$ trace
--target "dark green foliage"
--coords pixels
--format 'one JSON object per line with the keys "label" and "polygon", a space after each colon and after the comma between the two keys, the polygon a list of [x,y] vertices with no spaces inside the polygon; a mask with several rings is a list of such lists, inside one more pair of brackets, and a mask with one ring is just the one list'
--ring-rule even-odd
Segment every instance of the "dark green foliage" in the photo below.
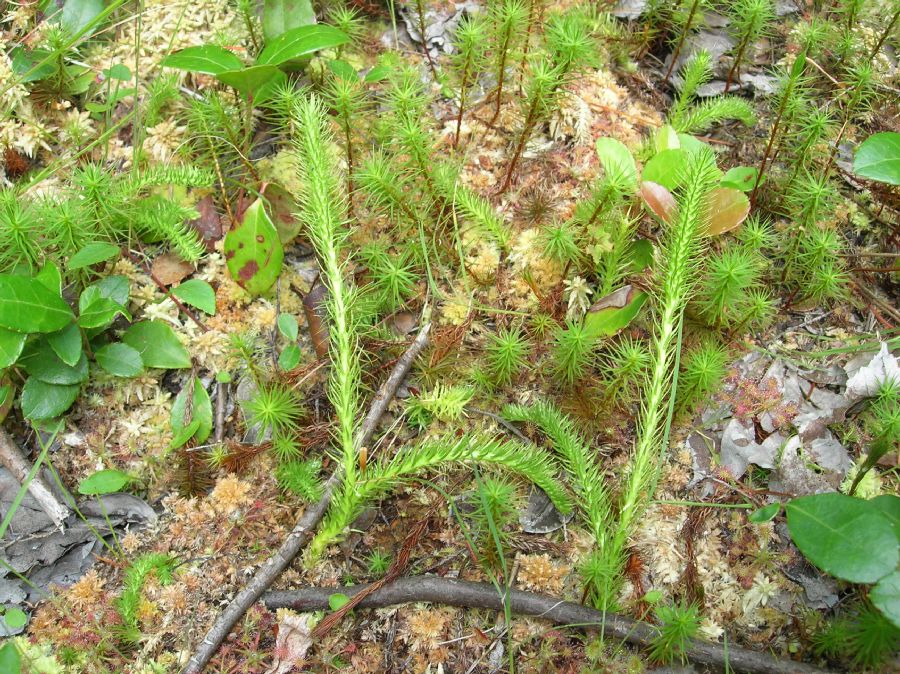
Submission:
{"label": "dark green foliage", "polygon": [[530,345],[519,327],[500,330],[489,337],[489,342],[486,348],[489,369],[496,385],[503,386],[509,383],[520,370],[526,365]]}
{"label": "dark green foliage", "polygon": [[248,425],[259,425],[261,433],[269,429],[276,435],[285,435],[295,432],[299,429],[299,422],[303,415],[302,403],[295,391],[281,384],[275,383],[261,384],[259,388],[245,403]]}
{"label": "dark green foliage", "polygon": [[759,284],[760,257],[741,246],[729,246],[709,259],[704,280],[698,294],[698,303],[701,314],[711,325],[722,326],[735,325],[743,320],[749,291]]}
{"label": "dark green foliage", "polygon": [[699,630],[700,624],[700,613],[697,605],[679,604],[672,605],[661,605],[656,608],[655,613],[659,626],[657,635],[654,639],[650,652],[650,656],[652,660],[665,663],[687,663],[686,651],[691,639],[695,637]]}
{"label": "dark green foliage", "polygon": [[583,377],[594,362],[594,351],[596,340],[586,329],[581,322],[568,321],[564,327],[557,327],[554,337],[552,370],[554,375],[564,384],[570,386]]}
{"label": "dark green foliage", "polygon": [[142,636],[139,623],[139,612],[142,589],[149,574],[155,574],[161,585],[167,585],[172,582],[175,559],[160,553],[148,553],[136,559],[125,571],[122,595],[116,600],[116,607],[122,619],[121,632],[122,639],[132,646],[139,644]]}
{"label": "dark green foliage", "polygon": [[867,604],[858,604],[839,616],[829,621],[812,636],[813,649],[816,654],[834,661],[842,662],[852,665],[855,671],[866,670],[879,667],[900,649],[900,630],[889,622],[882,614]]}
{"label": "dark green foliage", "polygon": [[275,474],[280,486],[285,490],[299,497],[305,502],[310,503],[318,501],[322,494],[323,488],[322,482],[319,476],[321,469],[321,460],[317,458],[302,460],[290,460],[279,463],[275,470]]}
{"label": "dark green foliage", "polygon": [[626,403],[634,398],[636,391],[645,382],[651,360],[649,349],[645,343],[629,337],[624,337],[614,344],[607,355],[601,360],[607,384],[606,393],[607,397],[621,403]]}
{"label": "dark green foliage", "polygon": [[43,257],[43,253],[39,237],[39,224],[37,215],[33,206],[11,190],[1,190],[0,195],[0,272],[7,272],[21,265],[31,271],[35,270]]}
{"label": "dark green foliage", "polygon": [[705,341],[684,355],[678,385],[678,409],[686,412],[702,401],[718,387],[726,373],[726,365],[728,361],[728,353],[724,347],[713,341]]}

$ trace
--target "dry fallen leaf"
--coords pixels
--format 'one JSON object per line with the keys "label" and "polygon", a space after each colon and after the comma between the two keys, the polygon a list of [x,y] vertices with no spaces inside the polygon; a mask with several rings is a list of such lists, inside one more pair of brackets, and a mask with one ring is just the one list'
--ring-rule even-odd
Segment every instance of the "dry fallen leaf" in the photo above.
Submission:
{"label": "dry fallen leaf", "polygon": [[189,225],[195,229],[200,235],[208,251],[213,251],[215,242],[222,238],[223,234],[221,219],[215,207],[213,199],[210,195],[201,199],[196,205],[197,211],[200,213],[198,218],[189,222]]}
{"label": "dry fallen leaf", "polygon": [[310,635],[312,628],[310,624],[312,616],[308,614],[297,614],[289,611],[279,612],[278,634],[274,651],[276,657],[271,667],[264,674],[286,674],[301,666],[312,643]]}
{"label": "dry fallen leaf", "polygon": [[886,343],[881,343],[880,350],[871,360],[868,365],[861,368],[848,379],[847,386],[847,396],[853,398],[863,398],[876,396],[883,382],[888,381],[900,382],[900,368],[897,357],[891,354]]}
{"label": "dry fallen leaf", "polygon": [[195,271],[193,265],[181,259],[177,256],[171,253],[165,253],[154,260],[152,264],[151,270],[154,276],[165,286],[169,286],[179,282]]}
{"label": "dry fallen leaf", "polygon": [[719,187],[711,191],[707,199],[707,205],[709,216],[708,235],[718,235],[735,229],[746,219],[750,211],[750,203],[746,194],[736,189]]}

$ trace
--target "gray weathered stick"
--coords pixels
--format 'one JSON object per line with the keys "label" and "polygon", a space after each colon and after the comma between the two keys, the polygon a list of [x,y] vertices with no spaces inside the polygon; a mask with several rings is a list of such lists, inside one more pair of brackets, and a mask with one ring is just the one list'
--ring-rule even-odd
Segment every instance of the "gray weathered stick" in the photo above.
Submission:
{"label": "gray weathered stick", "polygon": [[[70,510],[57,500],[37,472],[28,485],[28,490],[37,502],[41,508],[58,528],[62,529],[64,520],[71,514]],[[13,476],[20,484],[24,484],[32,468],[24,458],[17,444],[4,428],[0,427],[0,462]]]}
{"label": "gray weathered stick", "polygon": [[[557,624],[587,629],[602,630],[606,637],[627,642],[637,646],[649,646],[659,632],[654,626],[612,613],[607,613],[579,604],[544,595],[511,589],[507,598],[494,586],[488,583],[471,582],[433,576],[400,578],[364,598],[357,608],[377,608],[406,603],[423,602],[502,611],[507,600],[512,613],[541,618]],[[828,674],[825,670],[806,664],[735,646],[692,640],[684,654],[690,661],[728,671],[755,674]],[[295,591],[268,592],[262,599],[268,609],[287,608],[302,612],[329,609],[329,598],[337,592],[351,597],[367,588],[367,583],[352,586],[325,588],[314,587]]]}
{"label": "gray weathered stick", "polygon": [[[307,507],[279,550],[261,567],[245,588],[235,596],[205,636],[183,670],[181,674],[200,674],[234,626],[249,608],[289,565],[308,540],[328,508],[333,491],[340,483],[341,477],[337,468],[326,483],[321,500]],[[431,323],[426,323],[420,330],[416,338],[396,364],[389,377],[379,389],[363,422],[356,437],[355,444],[357,448],[365,447],[374,433],[377,424],[415,360],[427,343]]]}

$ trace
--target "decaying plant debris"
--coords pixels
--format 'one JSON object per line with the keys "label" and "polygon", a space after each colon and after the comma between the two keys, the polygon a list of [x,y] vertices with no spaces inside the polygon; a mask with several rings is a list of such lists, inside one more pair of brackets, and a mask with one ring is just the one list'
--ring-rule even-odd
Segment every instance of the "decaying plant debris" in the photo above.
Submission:
{"label": "decaying plant debris", "polygon": [[900,231],[900,4],[895,0],[482,1],[28,0],[0,11],[0,463],[0,624],[1,672],[432,672],[640,672],[680,665],[691,671],[892,671],[900,643],[898,592],[900,381],[897,338]]}

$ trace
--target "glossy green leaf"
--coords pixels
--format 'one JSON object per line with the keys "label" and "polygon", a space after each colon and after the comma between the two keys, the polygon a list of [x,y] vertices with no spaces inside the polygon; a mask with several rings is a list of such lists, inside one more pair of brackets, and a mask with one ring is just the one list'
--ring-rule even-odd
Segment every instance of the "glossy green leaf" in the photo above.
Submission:
{"label": "glossy green leaf", "polygon": [[264,0],[262,19],[263,33],[268,43],[289,30],[302,26],[316,24],[316,19],[311,0]]}
{"label": "glossy green leaf", "polygon": [[25,333],[20,333],[0,328],[0,369],[7,368],[16,362],[22,352],[27,336]]}
{"label": "glossy green leaf", "polygon": [[350,38],[344,33],[335,27],[322,24],[297,27],[289,30],[269,42],[259,55],[257,59],[257,65],[280,65],[299,58],[310,55],[320,50],[336,47],[348,43]]}
{"label": "glossy green leaf", "polygon": [[246,96],[251,96],[265,85],[275,78],[281,71],[275,65],[257,65],[249,67],[217,73],[216,78],[225,84],[234,88]]}
{"label": "glossy green leaf", "polygon": [[647,294],[629,285],[619,289],[603,298],[590,307],[585,316],[584,323],[585,331],[592,337],[596,339],[602,336],[612,336],[627,326],[635,318],[647,299]]}
{"label": "glossy green leaf", "polygon": [[224,241],[224,251],[228,269],[233,279],[242,287],[253,295],[259,295],[269,290],[275,282],[281,270],[283,262],[283,250],[276,228],[266,213],[261,200],[257,199],[245,212],[243,222],[228,233]]}
{"label": "glossy green leaf", "polygon": [[170,449],[176,449],[185,445],[196,433],[200,426],[200,421],[195,419],[191,421],[188,425],[183,427],[179,431],[174,433],[171,441],[169,445]]}
{"label": "glossy green leaf", "polygon": [[298,339],[299,331],[298,323],[296,317],[288,313],[280,313],[277,319],[277,326],[281,334],[289,341],[295,341]]}
{"label": "glossy green leaf", "polygon": [[80,390],[80,385],[57,385],[44,382],[34,377],[29,377],[24,384],[20,396],[20,403],[22,412],[27,418],[38,421],[55,418],[69,409],[77,397]]}
{"label": "glossy green leaf", "polygon": [[867,501],[836,493],[825,493],[797,498],[786,504],[787,523],[791,538],[807,559],[825,572],[842,579],[858,583],[874,583],[896,569],[898,562],[898,543],[891,521]]}
{"label": "glossy green leaf", "polygon": [[70,271],[84,268],[109,260],[116,256],[121,252],[118,246],[110,243],[102,242],[95,242],[86,245],[73,255],[71,257],[68,262],[67,267]]}
{"label": "glossy green leaf", "polygon": [[121,340],[138,351],[145,366],[149,368],[172,369],[191,368],[191,360],[188,352],[169,325],[163,322],[150,320],[136,323],[127,329]]}
{"label": "glossy green leaf", "polygon": [[94,355],[96,362],[103,370],[112,375],[120,377],[133,377],[143,373],[144,366],[140,351],[124,343],[111,343],[97,350]]}
{"label": "glossy green leaf", "polygon": [[332,59],[327,62],[328,69],[336,76],[341,79],[352,81],[359,81],[359,76],[355,68],[345,61],[336,59]]}
{"label": "glossy green leaf", "polygon": [[854,158],[853,171],[857,176],[893,185],[900,185],[900,133],[894,132],[881,132],[873,135],[866,139],[858,148]]}
{"label": "glossy green leaf", "polygon": [[100,295],[123,306],[127,307],[130,295],[130,285],[127,277],[120,275],[111,275],[101,279],[92,285],[100,290]]}
{"label": "glossy green leaf", "polygon": [[34,278],[42,283],[46,287],[53,292],[61,296],[62,292],[62,276],[58,267],[53,263],[48,261],[43,266],[34,277]]}
{"label": "glossy green leaf", "polygon": [[387,66],[380,64],[373,67],[368,71],[363,79],[367,83],[372,83],[381,81],[387,78],[393,70]]}
{"label": "glossy green leaf", "polygon": [[900,572],[894,570],[894,572],[882,578],[874,586],[869,594],[869,598],[872,603],[895,627],[900,628]]}
{"label": "glossy green leaf", "polygon": [[350,600],[348,596],[342,593],[335,593],[328,596],[330,597],[328,599],[329,606],[332,611],[336,611],[346,605]]}
{"label": "glossy green leaf", "polygon": [[283,349],[278,358],[278,365],[282,370],[287,371],[294,369],[299,363],[301,356],[301,350],[297,344],[290,344]]}
{"label": "glossy green leaf", "polygon": [[189,47],[173,53],[163,59],[161,65],[188,71],[217,75],[223,72],[241,69],[243,65],[240,59],[232,52],[224,48],[211,45]]}
{"label": "glossy green leaf", "polygon": [[893,494],[884,494],[868,501],[870,506],[878,511],[887,518],[891,523],[900,543],[900,497]]}
{"label": "glossy green leaf", "polygon": [[216,312],[215,292],[208,282],[198,279],[191,279],[180,284],[171,291],[171,294],[184,303],[201,310],[210,315],[214,315]]}
{"label": "glossy green leaf", "polygon": [[654,250],[653,243],[647,239],[638,239],[631,244],[629,252],[630,264],[631,270],[636,273],[639,273],[653,265]]}
{"label": "glossy green leaf", "polygon": [[210,435],[213,423],[211,402],[208,394],[198,377],[192,377],[188,384],[183,387],[174,401],[171,412],[170,423],[173,435],[178,436],[188,426],[194,422],[198,423],[196,429],[185,441],[189,440],[193,437],[198,443],[204,442]]}
{"label": "glossy green leaf", "polygon": [[19,359],[18,364],[32,377],[50,384],[70,385],[85,382],[88,377],[88,365],[86,356],[81,352],[75,365],[69,365],[62,361],[50,345],[47,339],[42,338],[28,343]]}
{"label": "glossy green leaf", "polygon": [[781,508],[781,503],[775,502],[761,507],[757,509],[749,515],[749,521],[755,523],[762,523],[769,522],[777,516]]}
{"label": "glossy green leaf", "polygon": [[662,186],[671,191],[678,187],[684,175],[690,155],[685,149],[669,149],[658,153],[645,164],[642,174],[642,180],[652,182]]}
{"label": "glossy green leaf", "polygon": [[637,170],[635,161],[630,151],[623,143],[613,138],[603,137],[596,140],[596,149],[601,165],[608,176],[621,176],[630,184],[637,185]]}
{"label": "glossy green leaf", "polygon": [[759,170],[755,167],[748,167],[741,166],[730,169],[724,176],[720,183],[721,187],[728,187],[739,190],[743,192],[749,192],[753,190]]}
{"label": "glossy green leaf", "polygon": [[82,334],[77,325],[73,323],[59,331],[47,335],[47,340],[50,346],[59,358],[68,365],[73,366],[79,361],[82,353]]}
{"label": "glossy green leaf", "polygon": [[108,70],[104,70],[104,74],[110,79],[120,81],[128,81],[132,79],[132,72],[128,66],[121,63],[112,65]]}
{"label": "glossy green leaf", "polygon": [[79,298],[79,311],[78,324],[83,328],[95,328],[106,327],[111,324],[117,315],[120,314],[131,320],[130,313],[120,304],[103,296],[101,289],[96,286],[89,286],[84,290]]}
{"label": "glossy green leaf", "polygon": [[0,274],[0,327],[27,333],[39,332],[44,333],[57,331],[74,321],[74,316],[68,304],[56,293],[47,288],[41,281],[31,278],[7,274]]}
{"label": "glossy green leaf", "polygon": [[24,627],[27,623],[28,617],[26,613],[17,607],[10,607],[5,609],[2,616],[3,622],[5,622],[6,626],[14,630]]}
{"label": "glossy green leaf", "polygon": [[678,134],[679,147],[684,150],[689,154],[696,152],[705,148],[709,148],[709,145],[692,135],[683,133]]}
{"label": "glossy green leaf", "polygon": [[[66,0],[59,15],[59,23],[66,28],[67,28],[70,34],[75,35],[85,28],[103,12],[104,8],[104,0]],[[85,35],[92,33],[94,29],[90,29]]]}
{"label": "glossy green leaf", "polygon": [[672,126],[668,124],[661,126],[654,137],[654,148],[657,153],[669,149],[679,149],[681,145],[678,134]]}
{"label": "glossy green leaf", "polygon": [[0,648],[0,672],[7,674],[21,674],[21,657],[17,648],[14,642],[8,639]]}
{"label": "glossy green leaf", "polygon": [[133,480],[128,474],[116,469],[104,469],[96,472],[81,481],[78,486],[78,492],[83,495],[89,495],[93,496],[110,494],[119,492]]}

